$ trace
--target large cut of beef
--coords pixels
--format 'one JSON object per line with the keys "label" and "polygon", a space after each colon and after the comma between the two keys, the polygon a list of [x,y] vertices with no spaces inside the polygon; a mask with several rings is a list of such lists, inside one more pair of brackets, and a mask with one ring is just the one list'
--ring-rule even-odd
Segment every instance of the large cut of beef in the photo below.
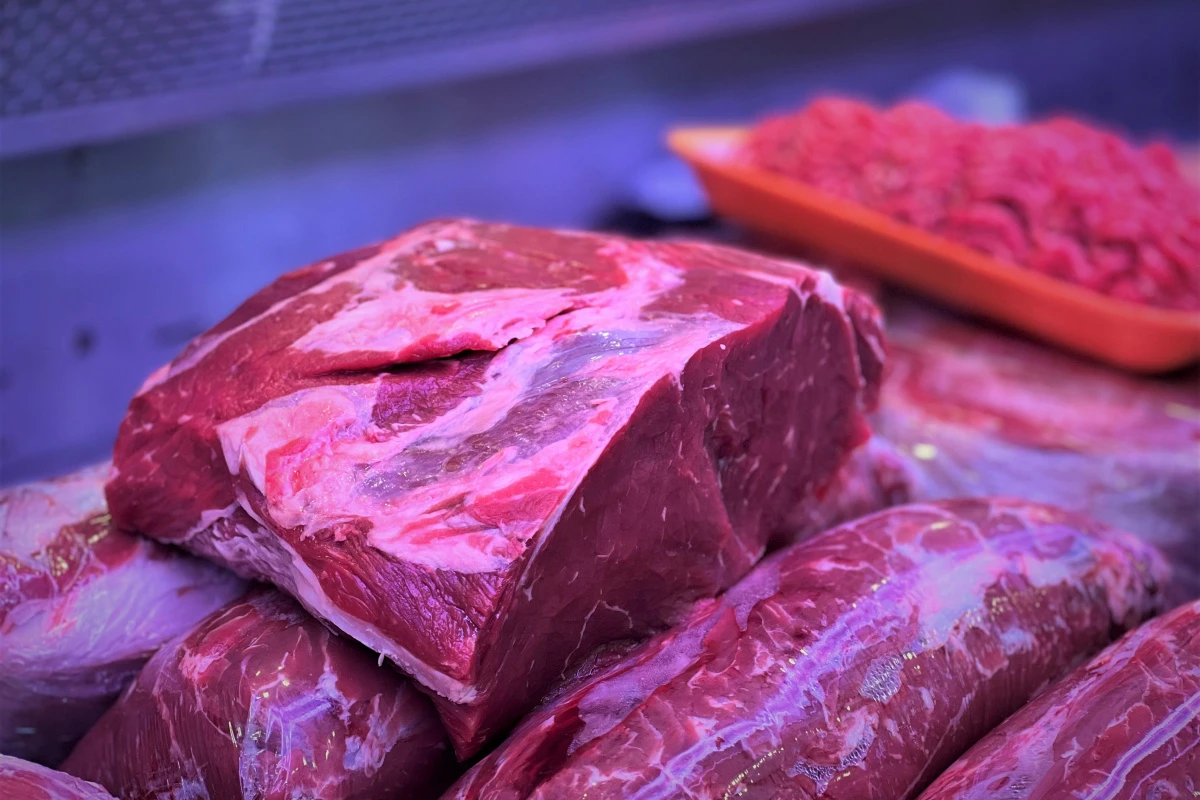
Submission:
{"label": "large cut of beef", "polygon": [[931,106],[909,102],[885,111],[844,99],[822,99],[796,113],[764,120],[752,130],[744,155],[753,164],[1008,262],[1118,299],[1172,309],[1200,311],[1200,191],[1189,182],[1171,150],[1160,143],[1139,149],[1112,133],[1066,117],[1020,126],[990,126],[957,121]]}
{"label": "large cut of beef", "polygon": [[378,797],[412,800],[435,797],[453,779],[455,764],[447,738],[427,697],[368,650],[331,632],[290,598],[268,589],[256,589],[242,599],[209,616],[193,630],[165,646],[150,661],[120,700],[81,741],[62,767],[71,774],[100,784],[124,800],[234,799],[275,800],[371,800]]}
{"label": "large cut of beef", "polygon": [[845,525],[773,554],[718,600],[702,601],[684,623],[561,690],[458,783],[450,795],[459,800],[619,800],[684,798],[905,800],[914,796],[966,749],[1044,686],[1158,609],[1167,566],[1153,549],[1138,539],[1053,508],[1012,500],[963,500],[899,507]]}
{"label": "large cut of beef", "polygon": [[913,493],[919,499],[998,495],[1024,497],[1074,510],[1147,539],[1167,555],[1174,569],[1171,605],[1200,596],[1200,382],[1194,373],[1168,382],[1122,375],[1012,337],[963,323],[910,304],[891,303],[888,307],[889,373],[872,427],[902,453],[913,476]]}
{"label": "large cut of beef", "polygon": [[253,297],[146,382],[120,428],[108,496],[115,521],[277,584],[338,628],[393,660],[432,692],[457,748],[464,756],[530,708],[575,661],[606,641],[644,636],[679,618],[696,599],[713,596],[745,574],[770,544],[787,540],[789,512],[829,483],[868,432],[863,413],[874,404],[883,364],[877,313],[867,301],[820,273],[713,246],[661,243],[462,221],[428,223],[385,243],[291,272]]}
{"label": "large cut of beef", "polygon": [[1133,631],[1014,714],[938,778],[920,800],[1051,800],[1055,798],[1103,798],[1107,800],[1180,800],[1200,796],[1200,601],[1194,601]]}
{"label": "large cut of beef", "polygon": [[0,753],[56,766],[160,646],[244,591],[244,584],[233,574],[160,544],[113,528],[105,508],[103,489],[109,466],[104,463],[52,481],[32,483],[0,490]]}
{"label": "large cut of beef", "polygon": [[13,757],[0,754],[0,796],[6,800],[113,800],[112,796],[100,786],[40,765]]}

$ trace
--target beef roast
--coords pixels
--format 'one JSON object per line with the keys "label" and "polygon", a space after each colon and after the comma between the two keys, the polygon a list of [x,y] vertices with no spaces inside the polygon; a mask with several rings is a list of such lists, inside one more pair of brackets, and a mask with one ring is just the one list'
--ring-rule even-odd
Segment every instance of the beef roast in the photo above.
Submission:
{"label": "beef roast", "polygon": [[1133,631],[1014,714],[938,778],[920,800],[984,800],[1000,797],[1010,800],[1049,800],[1062,797],[1101,798],[1108,800],[1164,800],[1200,797],[1200,601],[1194,601]]}
{"label": "beef roast", "polygon": [[109,465],[101,464],[52,481],[38,482],[0,490],[0,752],[55,766],[133,678],[157,648],[244,591],[244,584],[230,573],[158,543],[114,529],[104,506],[103,487]]}
{"label": "beef roast", "polygon": [[1124,375],[1007,335],[964,323],[910,304],[891,303],[888,308],[889,374],[872,427],[903,454],[913,475],[913,493],[919,499],[998,495],[1015,496],[1062,506],[1143,537],[1166,553],[1175,570],[1170,605],[1200,596],[1200,382],[1194,373],[1167,382]]}
{"label": "beef roast", "polygon": [[256,589],[242,599],[209,616],[193,630],[162,648],[118,702],[81,741],[62,767],[67,772],[102,785],[125,800],[165,800],[172,798],[287,800],[300,797],[315,800],[436,797],[453,776],[454,762],[448,740],[428,699],[389,666],[377,664],[377,655],[331,632],[288,597],[269,589]]}
{"label": "beef roast", "polygon": [[560,693],[522,723],[511,737],[464,776],[450,796],[459,800],[575,798],[637,800],[686,798],[903,800],[914,796],[963,751],[1046,684],[1156,610],[1167,568],[1160,555],[1140,540],[1052,508],[1020,501],[961,500],[892,509],[842,526],[770,556],[719,600],[702,602],[682,625],[649,641],[622,660]]}
{"label": "beef roast", "polygon": [[8,800],[113,800],[112,796],[100,786],[40,765],[13,757],[0,754],[0,796]]}
{"label": "beef roast", "polygon": [[882,346],[875,308],[822,273],[712,246],[653,242],[464,221],[428,223],[385,243],[292,272],[260,292],[149,379],[134,399],[120,430],[108,496],[116,521],[281,586],[317,615],[394,661],[432,691],[456,746],[464,756],[531,707],[572,662],[608,640],[644,636],[677,619],[698,598],[714,595],[745,574],[788,523],[788,512],[829,482],[868,431],[862,414],[874,401],[882,368]]}

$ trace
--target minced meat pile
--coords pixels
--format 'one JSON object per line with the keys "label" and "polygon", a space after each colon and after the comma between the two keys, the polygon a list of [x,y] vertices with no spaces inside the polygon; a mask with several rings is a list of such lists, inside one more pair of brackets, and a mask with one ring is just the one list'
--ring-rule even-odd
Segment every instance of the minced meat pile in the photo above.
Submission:
{"label": "minced meat pile", "polygon": [[960,122],[926,104],[906,103],[885,111],[851,100],[823,99],[794,114],[766,119],[752,130],[745,155],[758,167],[795,179],[1001,259],[1124,300],[1169,309],[1200,310],[1200,192],[1186,180],[1172,151],[1160,143],[1139,149],[1110,133],[1065,117],[1023,126],[992,127]]}

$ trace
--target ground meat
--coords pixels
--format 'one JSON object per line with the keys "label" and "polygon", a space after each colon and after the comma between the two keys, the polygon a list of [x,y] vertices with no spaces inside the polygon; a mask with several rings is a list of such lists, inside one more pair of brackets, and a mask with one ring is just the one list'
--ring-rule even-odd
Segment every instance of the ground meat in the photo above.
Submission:
{"label": "ground meat", "polygon": [[884,111],[850,100],[824,99],[794,114],[765,119],[753,129],[744,156],[760,168],[790,177],[997,258],[1126,301],[1177,310],[1200,310],[1200,192],[1188,182],[1171,150],[1159,144],[1137,149],[1114,134],[1065,117],[1023,126],[992,127],[958,122],[930,106],[909,102]]}

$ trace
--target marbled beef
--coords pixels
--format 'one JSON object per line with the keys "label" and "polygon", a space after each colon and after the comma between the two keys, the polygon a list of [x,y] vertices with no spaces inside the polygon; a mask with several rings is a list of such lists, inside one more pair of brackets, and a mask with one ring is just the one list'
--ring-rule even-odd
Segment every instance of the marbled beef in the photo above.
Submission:
{"label": "marbled beef", "polygon": [[0,752],[56,767],[159,647],[243,592],[246,585],[231,573],[155,542],[113,528],[105,507],[103,489],[109,466],[105,463],[53,480],[0,489]]}
{"label": "marbled beef", "polygon": [[665,800],[677,798],[759,800],[905,800],[914,796],[966,749],[1044,686],[1158,609],[1167,568],[1158,553],[1136,538],[1050,507],[1013,500],[962,500],[899,507],[842,526],[770,556],[719,600],[702,602],[686,622],[556,695],[465,776],[448,797],[458,800]]}
{"label": "marbled beef", "polygon": [[423,800],[436,796],[456,774],[450,744],[428,699],[407,680],[360,645],[332,633],[290,598],[270,589],[255,589],[242,599],[209,616],[193,630],[159,650],[119,700],[86,735],[61,767],[68,773],[98,783],[125,800],[295,800],[373,800],[378,797]]}
{"label": "marbled beef", "polygon": [[385,243],[292,272],[255,296],[149,379],[132,402],[119,434],[108,496],[115,522],[179,545],[284,588],[319,616],[398,664],[432,692],[460,754],[467,755],[530,708],[575,661],[606,641],[645,636],[680,618],[695,600],[715,595],[749,571],[773,537],[785,537],[790,512],[832,481],[851,451],[868,437],[863,413],[873,406],[882,367],[882,345],[875,308],[822,273],[708,245],[655,243],[464,221],[428,223]]}
{"label": "marbled beef", "polygon": [[1103,798],[1107,800],[1180,800],[1200,796],[1200,601],[1194,601],[1141,626],[1025,706],[972,748],[923,794],[920,800],[1052,800],[1056,798]]}

